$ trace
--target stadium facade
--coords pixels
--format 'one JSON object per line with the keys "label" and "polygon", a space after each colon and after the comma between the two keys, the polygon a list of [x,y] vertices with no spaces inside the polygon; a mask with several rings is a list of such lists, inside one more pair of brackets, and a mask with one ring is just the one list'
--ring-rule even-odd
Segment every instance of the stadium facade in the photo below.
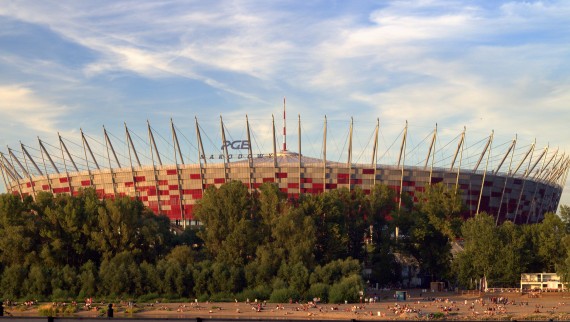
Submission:
{"label": "stadium facade", "polygon": [[76,195],[84,188],[94,188],[101,198],[114,198],[118,196],[137,197],[154,212],[168,216],[171,220],[185,224],[194,224],[193,208],[209,186],[219,186],[229,181],[239,180],[252,190],[267,182],[273,182],[291,198],[298,198],[300,194],[317,194],[340,188],[354,189],[359,188],[368,194],[375,184],[384,184],[393,189],[401,202],[402,194],[407,193],[416,201],[418,196],[428,185],[442,183],[454,189],[460,190],[467,209],[465,217],[484,211],[496,217],[497,223],[509,220],[519,223],[541,222],[546,212],[556,211],[570,166],[570,158],[563,153],[535,149],[535,143],[515,157],[517,138],[508,143],[506,151],[496,160],[494,168],[490,168],[489,159],[493,142],[493,133],[483,141],[485,147],[478,153],[475,167],[467,168],[462,164],[465,145],[465,130],[458,135],[457,146],[448,157],[450,161],[444,168],[435,162],[437,139],[437,125],[426,143],[427,153],[422,165],[406,165],[407,123],[402,132],[397,160],[391,164],[378,164],[378,121],[373,133],[370,163],[353,162],[353,123],[351,119],[347,140],[347,162],[327,160],[327,118],[323,122],[322,149],[320,158],[307,157],[301,153],[301,120],[299,116],[297,152],[288,151],[284,114],[282,144],[278,145],[274,119],[272,123],[272,151],[253,153],[250,126],[246,116],[246,138],[239,140],[227,140],[223,121],[220,116],[221,148],[217,154],[206,154],[202,140],[202,133],[197,118],[195,122],[197,150],[199,162],[185,163],[178,139],[178,134],[171,120],[171,134],[174,162],[170,164],[163,163],[152,129],[148,123],[148,145],[150,149],[151,165],[142,164],[130,132],[125,123],[125,144],[128,151],[128,166],[120,162],[107,130],[103,130],[106,155],[94,153],[88,136],[81,132],[81,148],[71,152],[66,141],[59,136],[58,147],[38,139],[38,146],[34,148],[20,143],[20,149],[10,149],[0,153],[2,175],[7,191],[17,195],[35,197],[39,191]]}

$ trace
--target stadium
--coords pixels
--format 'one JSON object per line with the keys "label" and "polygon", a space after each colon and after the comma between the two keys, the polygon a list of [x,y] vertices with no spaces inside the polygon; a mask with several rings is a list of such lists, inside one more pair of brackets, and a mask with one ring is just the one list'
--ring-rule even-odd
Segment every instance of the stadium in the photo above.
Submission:
{"label": "stadium", "polygon": [[[54,144],[38,138],[37,145],[20,144],[17,150],[9,147],[0,153],[1,170],[6,190],[16,195],[35,197],[40,191],[76,195],[84,188],[93,187],[101,198],[129,197],[138,198],[155,213],[167,215],[172,221],[185,226],[198,224],[193,217],[193,208],[209,186],[219,186],[231,180],[240,180],[252,191],[267,181],[274,183],[292,199],[302,194],[318,194],[334,189],[360,189],[367,194],[375,184],[384,184],[395,191],[400,205],[404,193],[414,199],[430,184],[442,183],[460,192],[466,206],[465,218],[483,211],[495,216],[497,224],[509,219],[518,224],[541,222],[546,212],[556,211],[570,166],[570,158],[556,149],[536,149],[536,142],[522,146],[517,137],[499,144],[494,141],[494,131],[468,147],[465,128],[445,143],[436,126],[412,148],[407,121],[391,144],[386,143],[379,120],[365,122],[369,127],[363,131],[367,135],[355,136],[356,128],[352,118],[333,128],[327,118],[309,131],[319,144],[312,157],[302,153],[304,135],[300,116],[294,121],[296,143],[287,146],[287,121],[284,108],[282,134],[280,128],[276,131],[274,118],[265,120],[256,136],[246,115],[238,140],[229,135],[231,131],[220,115],[218,138],[201,140],[207,135],[196,117],[188,128],[194,127],[187,138],[170,120],[169,135],[161,136],[147,121],[146,134],[139,136],[125,125],[123,139],[113,135],[103,127],[103,137],[98,139],[87,135],[81,129],[78,141],[71,141],[58,134],[58,142]],[[359,155],[353,150],[357,139],[361,140]],[[336,140],[336,151],[331,145]],[[183,135],[185,146],[179,139]]]}

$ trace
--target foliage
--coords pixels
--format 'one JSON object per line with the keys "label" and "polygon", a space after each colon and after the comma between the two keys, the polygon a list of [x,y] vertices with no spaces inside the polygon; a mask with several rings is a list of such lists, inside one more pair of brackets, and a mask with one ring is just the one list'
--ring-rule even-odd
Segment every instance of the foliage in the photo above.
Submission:
{"label": "foliage", "polygon": [[360,275],[354,274],[350,276],[345,277],[338,282],[333,284],[330,288],[329,295],[329,301],[332,303],[342,303],[346,301],[351,303],[358,302],[361,293],[364,289],[363,281]]}
{"label": "foliage", "polygon": [[295,302],[300,300],[301,296],[298,291],[292,288],[280,288],[278,289],[273,290],[270,296],[269,301],[269,302],[276,303],[282,303]]}
{"label": "foliage", "polygon": [[[68,301],[90,297],[117,298],[136,298],[140,300],[196,298],[202,300],[266,300],[283,302],[320,298],[322,302],[356,302],[364,289],[363,268],[373,268],[365,280],[383,285],[400,283],[401,259],[408,258],[418,265],[421,273],[434,279],[450,279],[469,288],[472,280],[485,276],[490,282],[501,286],[516,285],[522,272],[555,270],[570,282],[570,247],[568,206],[561,206],[561,218],[549,213],[541,224],[516,226],[508,221],[497,227],[492,216],[480,214],[464,222],[460,218],[463,208],[460,196],[442,185],[433,185],[417,196],[420,201],[414,206],[411,195],[403,194],[401,209],[396,203],[396,193],[385,185],[377,185],[367,192],[357,189],[334,189],[318,195],[302,194],[297,200],[289,200],[276,184],[266,183],[252,193],[242,182],[233,181],[218,187],[209,187],[195,208],[195,216],[203,225],[182,230],[171,226],[168,218],[152,214],[139,200],[120,197],[101,201],[93,189],[85,189],[75,196],[38,193],[35,199],[7,194],[0,196],[0,297],[15,299],[30,298]],[[451,243],[459,236],[463,239],[464,251],[451,258]]]}

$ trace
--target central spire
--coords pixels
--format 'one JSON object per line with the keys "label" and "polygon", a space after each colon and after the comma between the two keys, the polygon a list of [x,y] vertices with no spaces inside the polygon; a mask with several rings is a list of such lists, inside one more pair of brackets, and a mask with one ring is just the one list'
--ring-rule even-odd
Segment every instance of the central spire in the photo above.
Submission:
{"label": "central spire", "polygon": [[287,152],[286,143],[286,99],[284,96],[283,103],[283,147],[282,152]]}

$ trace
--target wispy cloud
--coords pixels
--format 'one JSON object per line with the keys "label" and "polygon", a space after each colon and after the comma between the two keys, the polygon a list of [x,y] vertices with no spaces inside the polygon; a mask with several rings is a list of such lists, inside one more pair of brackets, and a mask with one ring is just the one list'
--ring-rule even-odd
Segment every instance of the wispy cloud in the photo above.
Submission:
{"label": "wispy cloud", "polygon": [[27,131],[32,131],[39,134],[52,134],[58,132],[57,120],[70,110],[64,106],[58,106],[48,102],[43,101],[34,91],[24,85],[10,85],[8,86],[0,86],[0,117],[3,121],[2,134],[3,138],[12,137],[14,131],[20,135],[26,135],[17,129],[24,129]]}
{"label": "wispy cloud", "polygon": [[[510,139],[515,132],[528,139],[550,141],[570,152],[570,133],[566,130],[567,106],[570,96],[570,48],[570,3],[563,1],[507,1],[483,2],[440,0],[416,1],[388,1],[375,4],[363,3],[317,1],[302,3],[251,1],[166,2],[156,1],[106,1],[91,3],[69,1],[9,2],[0,7],[0,45],[4,49],[0,56],[0,116],[8,122],[34,132],[53,132],[74,123],[59,124],[60,120],[95,119],[99,123],[121,124],[116,118],[131,117],[144,119],[154,116],[167,119],[169,114],[179,116],[182,122],[191,124],[194,114],[202,119],[223,113],[230,119],[242,119],[246,112],[255,118],[279,112],[281,97],[291,97],[291,116],[301,112],[304,117],[318,119],[311,128],[317,133],[325,113],[332,119],[347,119],[349,115],[372,124],[376,117],[397,136],[407,118],[411,124],[421,124],[427,133],[436,122],[455,133],[466,125],[470,132],[484,138],[492,128]],[[16,41],[33,37],[50,39],[44,42],[28,41],[39,47],[27,48]],[[69,109],[72,105],[77,115],[66,114]],[[31,116],[20,117],[26,109]],[[2,133],[8,140],[13,134]],[[261,133],[266,137],[267,125]]]}

